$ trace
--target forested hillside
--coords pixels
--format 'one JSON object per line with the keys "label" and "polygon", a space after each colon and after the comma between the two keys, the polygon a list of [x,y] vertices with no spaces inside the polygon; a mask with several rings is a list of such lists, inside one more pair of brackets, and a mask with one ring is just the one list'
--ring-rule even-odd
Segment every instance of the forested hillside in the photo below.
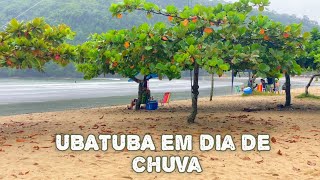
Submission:
{"label": "forested hillside", "polygon": [[[98,33],[105,32],[110,29],[114,29],[125,28],[145,22],[151,23],[156,22],[158,18],[154,18],[149,20],[144,17],[146,16],[139,16],[135,14],[130,14],[130,16],[125,16],[120,20],[113,18],[109,12],[109,8],[110,4],[121,0],[42,0],[12,0],[8,1],[0,1],[0,24],[2,26],[12,18],[19,16],[17,19],[22,20],[29,20],[38,17],[44,17],[48,23],[57,24],[64,23],[72,27],[77,32],[77,36],[74,42],[79,43],[85,41],[90,33]],[[298,23],[303,22],[304,24],[305,30],[309,31],[316,24],[305,17],[305,19],[300,19],[294,16],[277,14],[273,12],[266,12],[268,16],[274,20],[283,22],[284,23]],[[220,2],[216,0],[211,1],[205,0],[183,0],[185,1],[177,0],[167,0],[163,1],[159,0],[148,0],[151,2],[155,2],[163,6],[170,4],[174,4],[182,8],[184,6],[197,3],[214,5]]]}
{"label": "forested hillside", "polygon": [[[151,24],[160,20],[159,17],[148,19],[143,16],[132,13],[128,16],[124,15],[122,19],[117,19],[111,16],[109,9],[110,4],[121,1],[123,0],[41,0],[10,0],[6,1],[0,1],[0,25],[2,29],[7,22],[16,17],[19,20],[30,20],[36,17],[44,17],[46,21],[52,24],[59,24],[64,23],[72,27],[73,30],[78,34],[72,43],[76,44],[84,42],[91,33],[98,33],[105,32],[111,29],[115,29],[126,28],[146,22]],[[46,67],[46,73],[42,74],[33,70],[11,70],[2,68],[0,71],[0,76],[4,77],[5,76],[42,76],[49,77],[53,76],[78,77],[82,74],[77,73],[72,65],[65,68],[62,68],[54,64],[48,64]],[[274,12],[263,12],[266,14],[272,19],[286,24],[293,23],[303,23],[304,27],[304,30],[309,31],[315,26],[319,26],[315,22],[310,20],[306,17],[302,19],[289,15],[278,14]],[[214,0],[213,1],[203,0],[149,0],[150,2],[154,2],[163,6],[170,4],[173,4],[181,8],[188,5],[193,5],[197,3],[212,5],[214,5],[222,1]]]}
{"label": "forested hillside", "polygon": [[[44,17],[46,21],[52,24],[59,24],[64,23],[72,27],[77,32],[77,36],[74,42],[76,43],[80,43],[86,40],[89,34],[105,32],[110,29],[127,28],[145,22],[152,23],[158,20],[155,18],[149,20],[143,16],[139,16],[131,13],[130,16],[125,16],[120,20],[112,17],[109,11],[110,4],[118,1],[116,0],[44,0],[38,4],[37,3],[41,0],[13,0],[11,1],[0,1],[0,22],[1,26],[7,22],[12,18],[19,16],[17,19],[22,20],[29,20],[38,17]],[[188,1],[168,0],[164,1],[158,0],[149,0],[152,2],[156,2],[164,6],[168,4],[173,4],[177,5],[179,1],[180,7],[188,5]]]}

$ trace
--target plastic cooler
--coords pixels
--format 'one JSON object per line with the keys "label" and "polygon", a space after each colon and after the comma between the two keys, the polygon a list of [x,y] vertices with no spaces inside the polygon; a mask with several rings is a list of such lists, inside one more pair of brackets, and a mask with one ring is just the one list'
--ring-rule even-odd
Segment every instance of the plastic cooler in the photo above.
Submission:
{"label": "plastic cooler", "polygon": [[157,110],[158,108],[158,101],[152,100],[153,101],[149,101],[146,105],[146,109],[149,110]]}
{"label": "plastic cooler", "polygon": [[245,88],[243,91],[245,92],[243,93],[249,95],[252,94],[252,89],[249,87]]}

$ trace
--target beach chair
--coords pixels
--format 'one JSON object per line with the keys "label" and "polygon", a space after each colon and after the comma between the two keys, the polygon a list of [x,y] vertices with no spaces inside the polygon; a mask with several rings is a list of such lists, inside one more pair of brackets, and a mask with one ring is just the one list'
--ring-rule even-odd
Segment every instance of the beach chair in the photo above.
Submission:
{"label": "beach chair", "polygon": [[169,104],[171,93],[170,92],[166,92],[166,94],[165,92],[162,100],[160,100],[161,106],[164,106],[165,103],[168,103],[169,106]]}

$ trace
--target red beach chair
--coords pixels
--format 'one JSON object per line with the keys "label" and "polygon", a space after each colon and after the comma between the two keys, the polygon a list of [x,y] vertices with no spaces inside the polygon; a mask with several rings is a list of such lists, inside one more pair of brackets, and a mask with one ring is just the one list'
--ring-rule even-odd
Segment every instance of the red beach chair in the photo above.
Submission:
{"label": "red beach chair", "polygon": [[166,92],[163,97],[163,98],[160,102],[163,107],[165,103],[168,103],[169,106],[170,97],[171,93],[170,92]]}

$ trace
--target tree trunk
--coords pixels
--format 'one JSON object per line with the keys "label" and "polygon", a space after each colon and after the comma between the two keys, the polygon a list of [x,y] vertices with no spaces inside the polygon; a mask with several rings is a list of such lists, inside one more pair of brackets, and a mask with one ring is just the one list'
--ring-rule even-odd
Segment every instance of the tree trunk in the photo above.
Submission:
{"label": "tree trunk", "polygon": [[319,77],[320,75],[320,74],[316,74],[312,76],[310,80],[305,89],[305,94],[308,95],[309,95],[309,88],[311,85],[311,84],[313,81],[315,77]]}
{"label": "tree trunk", "polygon": [[195,63],[194,68],[194,74],[192,90],[192,111],[189,117],[188,118],[188,123],[195,123],[195,119],[197,114],[198,103],[199,87],[199,82],[198,84],[199,76],[199,65],[196,61]]}
{"label": "tree trunk", "polygon": [[144,83],[142,82],[139,83],[138,97],[135,108],[135,110],[140,110],[141,106],[142,97],[143,93],[143,89]]}
{"label": "tree trunk", "polygon": [[254,84],[256,80],[256,76],[252,73],[253,74],[250,73],[251,86],[250,87],[252,90],[253,91],[255,87],[254,88]]}
{"label": "tree trunk", "polygon": [[[276,93],[276,80],[275,79],[277,78],[273,78],[273,88],[272,92],[275,93]],[[280,87],[279,86],[279,88],[280,88]]]}
{"label": "tree trunk", "polygon": [[291,88],[290,75],[287,73],[285,73],[286,85],[286,90],[285,88],[286,96],[286,100],[285,105],[286,107],[290,107],[291,105]]}
{"label": "tree trunk", "polygon": [[[252,90],[252,83],[250,83],[252,79],[251,76],[251,71],[249,71],[249,80],[248,87],[250,87]],[[249,86],[249,85],[250,85],[251,86]]]}
{"label": "tree trunk", "polygon": [[191,90],[191,100],[192,98],[192,93],[193,79],[192,70],[190,70],[190,80],[191,78],[190,82],[191,80],[191,86],[190,84]]}
{"label": "tree trunk", "polygon": [[141,109],[142,100],[142,97],[145,92],[143,92],[147,90],[147,83],[146,76],[143,77],[145,78],[141,81],[137,81],[139,82],[138,99],[136,103],[136,108],[134,109],[139,110]]}
{"label": "tree trunk", "polygon": [[235,94],[234,93],[234,71],[233,69],[231,73],[232,77],[232,82],[231,91],[231,95]]}
{"label": "tree trunk", "polygon": [[214,100],[213,99],[214,91],[214,73],[212,73],[211,80],[211,88],[210,97],[210,101]]}

